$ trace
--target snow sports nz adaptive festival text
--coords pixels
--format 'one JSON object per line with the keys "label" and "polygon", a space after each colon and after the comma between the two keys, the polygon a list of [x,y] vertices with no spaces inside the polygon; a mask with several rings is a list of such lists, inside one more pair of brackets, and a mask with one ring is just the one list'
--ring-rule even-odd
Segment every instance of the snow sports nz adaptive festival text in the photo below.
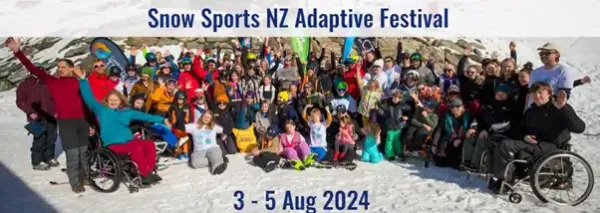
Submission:
{"label": "snow sports nz adaptive festival text", "polygon": [[[205,8],[200,11],[200,27],[209,29],[216,33],[223,28],[260,28],[264,24],[268,28],[314,28],[327,29],[331,32],[338,28],[371,28],[375,27],[386,28],[448,28],[449,24],[449,9],[445,8],[439,13],[426,13],[421,9],[412,9],[405,13],[399,14],[390,12],[390,8],[380,8],[378,16],[379,19],[375,19],[375,15],[368,13],[354,13],[352,9],[342,10],[338,13],[319,13],[317,8],[307,10],[300,8],[296,9],[296,17],[292,17],[291,9],[287,8],[267,8],[266,12],[264,17],[256,13],[252,13],[246,10],[240,13],[214,13],[210,8]],[[196,14],[192,13],[161,13],[157,8],[152,8],[148,10],[149,20],[147,25],[151,28],[191,28],[195,27],[196,19]],[[293,24],[289,24],[289,19],[293,19]]]}

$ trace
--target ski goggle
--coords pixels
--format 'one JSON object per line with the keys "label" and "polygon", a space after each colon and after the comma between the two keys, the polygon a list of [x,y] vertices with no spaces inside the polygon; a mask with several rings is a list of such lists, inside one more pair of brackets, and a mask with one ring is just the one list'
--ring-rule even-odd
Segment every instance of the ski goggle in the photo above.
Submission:
{"label": "ski goggle", "polygon": [[338,88],[337,91],[340,92],[345,92],[348,90],[345,88]]}
{"label": "ski goggle", "polygon": [[411,60],[416,61],[420,61],[421,60],[421,56],[419,55],[414,55],[410,57]]}

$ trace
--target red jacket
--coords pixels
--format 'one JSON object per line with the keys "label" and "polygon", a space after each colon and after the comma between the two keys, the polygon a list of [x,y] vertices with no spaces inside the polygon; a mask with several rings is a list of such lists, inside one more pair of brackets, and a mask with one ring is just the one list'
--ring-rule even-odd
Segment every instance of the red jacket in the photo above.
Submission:
{"label": "red jacket", "polygon": [[348,71],[343,74],[343,81],[347,83],[348,87],[347,93],[351,95],[355,100],[359,100],[361,95],[360,90],[358,83],[356,79],[356,71],[360,72],[361,79],[365,75],[364,71],[356,64],[353,64],[348,70]]}
{"label": "red jacket", "polygon": [[[199,80],[203,82],[206,81],[206,75],[207,75],[209,71],[205,70],[203,67],[203,65],[202,60],[200,56],[196,56],[193,61],[192,66],[192,70],[195,75],[198,76]],[[212,80],[215,81],[219,79],[219,74],[218,69],[215,69],[215,70],[211,72],[212,76]]]}
{"label": "red jacket", "polygon": [[22,51],[17,51],[15,55],[31,74],[37,76],[40,80],[46,84],[54,99],[56,112],[58,120],[67,119],[86,119],[84,109],[86,109],[85,103],[82,100],[79,90],[79,80],[74,77],[55,77],[49,74],[37,67],[26,57]]}
{"label": "red jacket", "polygon": [[[40,80],[31,76],[24,79],[26,80],[20,83],[16,91],[16,103],[17,107],[23,111],[27,116],[33,113],[37,114],[39,118],[47,119],[54,119],[55,115],[55,104],[51,94],[47,86]],[[28,122],[34,121],[28,116],[27,117]]]}
{"label": "red jacket", "polygon": [[[194,99],[196,89],[200,88],[198,81],[194,78],[190,72],[185,71],[180,73],[179,77],[178,82],[180,86],[180,90],[185,91],[187,95],[190,104],[193,97]],[[188,88],[188,81],[191,84]]]}
{"label": "red jacket", "polygon": [[102,99],[107,95],[117,86],[118,82],[116,83],[110,80],[109,76],[106,74],[99,74],[96,72],[92,72],[89,77],[88,80],[90,84],[94,97],[100,102],[102,102]]}

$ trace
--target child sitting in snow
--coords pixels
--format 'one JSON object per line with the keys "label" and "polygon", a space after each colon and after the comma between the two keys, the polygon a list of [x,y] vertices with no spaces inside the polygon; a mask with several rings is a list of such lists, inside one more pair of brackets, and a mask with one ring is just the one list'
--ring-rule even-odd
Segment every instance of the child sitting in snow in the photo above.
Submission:
{"label": "child sitting in snow", "polygon": [[376,116],[372,116],[371,121],[368,126],[362,128],[361,130],[366,136],[364,144],[364,148],[362,154],[361,161],[366,162],[375,163],[379,163],[383,158],[383,154],[378,150],[378,146],[381,141],[381,129],[379,125],[376,120]]}
{"label": "child sitting in snow", "polygon": [[281,166],[282,162],[286,162],[282,158],[279,153],[279,142],[278,138],[279,132],[278,128],[275,126],[270,126],[267,130],[264,139],[260,141],[259,147],[252,150],[252,160],[255,165],[263,169],[267,173],[272,171]]}
{"label": "child sitting in snow", "polygon": [[[334,155],[334,161],[338,161],[339,159],[343,158],[346,153],[351,150],[354,150],[355,140],[358,140],[357,136],[354,132],[354,126],[351,118],[347,115],[342,117],[340,121],[340,125],[339,132],[337,136],[335,146],[335,150],[337,150]],[[341,152],[338,150],[342,150]]]}
{"label": "child sitting in snow", "polygon": [[296,125],[293,120],[289,120],[285,122],[286,132],[279,135],[279,151],[284,158],[290,161],[290,166],[297,170],[303,170],[307,167],[312,165],[316,159],[316,154],[310,153],[310,149],[304,138],[301,134],[296,131]]}
{"label": "child sitting in snow", "polygon": [[[326,113],[327,118],[325,122],[322,121],[322,115],[321,111],[317,108],[313,108],[312,104],[306,105],[302,114],[303,119],[308,121],[308,125],[310,129],[310,152],[317,155],[317,159],[318,161],[322,160],[325,156],[327,151],[326,130],[330,125],[332,121],[332,117],[328,107],[326,107]],[[312,109],[309,118],[307,114],[308,109]]]}
{"label": "child sitting in snow", "polygon": [[215,175],[221,174],[227,169],[227,165],[220,147],[217,143],[217,134],[221,134],[223,130],[220,126],[216,125],[213,113],[207,110],[194,124],[186,124],[185,126],[186,132],[192,135],[193,139],[193,147],[194,149],[191,155],[191,166],[194,168],[199,168],[210,167],[210,172]]}

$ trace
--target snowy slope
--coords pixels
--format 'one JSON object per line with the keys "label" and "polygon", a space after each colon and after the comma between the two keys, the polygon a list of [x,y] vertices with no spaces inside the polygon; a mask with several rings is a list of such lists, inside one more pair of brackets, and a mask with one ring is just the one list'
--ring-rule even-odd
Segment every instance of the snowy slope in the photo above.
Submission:
{"label": "snowy slope", "polygon": [[[74,196],[67,185],[52,186],[47,183],[52,180],[60,182],[66,181],[66,176],[57,169],[47,172],[31,171],[29,163],[29,150],[30,140],[22,127],[25,123],[24,115],[14,105],[14,90],[0,94],[0,158],[0,201],[0,212],[213,212],[234,212],[233,205],[236,200],[233,196],[235,190],[244,190],[246,205],[243,212],[269,212],[264,209],[264,190],[275,190],[279,209],[270,212],[306,212],[302,211],[284,211],[280,209],[284,191],[288,190],[295,195],[317,195],[317,212],[322,212],[324,190],[369,190],[371,207],[367,210],[359,210],[358,212],[534,212],[600,212],[600,192],[597,188],[586,202],[576,207],[563,207],[539,203],[534,196],[526,195],[523,203],[517,205],[509,203],[505,197],[498,197],[489,193],[482,179],[467,179],[465,174],[448,169],[433,168],[425,169],[420,162],[413,161],[406,164],[384,162],[374,165],[360,163],[356,171],[310,169],[304,172],[288,171],[275,171],[267,175],[259,169],[248,165],[240,154],[229,158],[232,162],[226,172],[219,176],[213,176],[203,169],[193,170],[184,165],[175,165],[161,173],[165,180],[158,186],[130,195],[124,187],[114,194],[100,194],[89,190],[82,198]],[[600,39],[556,39],[552,41],[563,46],[563,58],[578,69],[581,76],[588,75],[595,81],[600,81],[596,59],[600,58]],[[588,125],[586,132],[591,134],[600,133],[598,106],[600,102],[596,99],[600,84],[594,83],[576,88],[570,102]],[[596,142],[598,137],[575,135],[573,141],[575,150],[588,160],[596,172],[600,172],[600,149]],[[530,61],[540,65],[535,49],[546,41],[531,40],[517,40],[520,64]],[[494,49],[501,53],[508,53],[508,40],[489,39],[483,41],[488,49]],[[249,200],[258,200],[259,204],[251,204]],[[65,160],[62,155],[58,160],[64,164]]]}

